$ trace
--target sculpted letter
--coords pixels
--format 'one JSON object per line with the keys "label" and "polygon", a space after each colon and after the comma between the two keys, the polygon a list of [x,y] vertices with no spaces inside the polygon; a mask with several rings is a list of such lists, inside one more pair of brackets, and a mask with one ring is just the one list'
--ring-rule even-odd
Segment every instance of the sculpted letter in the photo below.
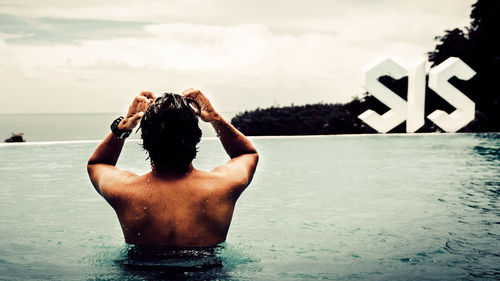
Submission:
{"label": "sculpted letter", "polygon": [[408,114],[406,122],[406,132],[411,133],[415,132],[424,125],[425,121],[424,111],[425,105],[425,92],[426,88],[425,73],[425,60],[418,63],[419,64],[409,72],[408,77],[408,91],[407,95],[408,109]]}
{"label": "sculpted letter", "polygon": [[448,102],[456,108],[456,110],[450,114],[448,114],[441,110],[437,110],[426,117],[447,132],[456,132],[475,118],[475,103],[449,83],[448,80],[454,76],[456,76],[460,79],[467,80],[471,78],[475,75],[475,71],[473,70],[461,60],[455,57],[451,57],[432,69],[429,74],[429,87]]}
{"label": "sculpted letter", "polygon": [[362,82],[365,89],[374,96],[390,108],[391,109],[381,116],[372,110],[368,110],[358,116],[362,120],[380,133],[386,133],[406,120],[407,116],[407,105],[406,101],[390,90],[378,81],[379,76],[388,75],[396,79],[400,79],[406,75],[407,71],[402,67],[389,58],[387,58],[377,64],[366,67],[363,71],[363,77]]}

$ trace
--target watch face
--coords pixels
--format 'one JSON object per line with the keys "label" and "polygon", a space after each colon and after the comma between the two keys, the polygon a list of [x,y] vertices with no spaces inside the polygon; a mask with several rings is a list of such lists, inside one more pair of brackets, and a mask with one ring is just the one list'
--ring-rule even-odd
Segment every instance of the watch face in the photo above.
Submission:
{"label": "watch face", "polygon": [[131,133],[132,132],[125,132],[121,133],[121,134],[119,138],[123,139],[128,137]]}

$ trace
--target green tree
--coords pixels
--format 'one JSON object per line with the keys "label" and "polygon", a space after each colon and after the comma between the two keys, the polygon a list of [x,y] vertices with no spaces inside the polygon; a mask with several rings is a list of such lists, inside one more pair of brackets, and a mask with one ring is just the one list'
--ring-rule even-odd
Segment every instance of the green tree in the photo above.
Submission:
{"label": "green tree", "polygon": [[457,79],[452,79],[450,82],[469,96],[476,104],[476,120],[468,126],[469,130],[476,131],[500,131],[500,123],[496,120],[500,120],[500,109],[499,111],[500,100],[500,1],[496,0],[479,0],[472,5],[471,18],[471,24],[464,31],[458,28],[446,31],[445,35],[436,37],[439,42],[434,51],[429,52],[429,60],[433,66],[437,65],[452,56],[460,58],[476,71],[476,76],[466,82],[462,82]]}

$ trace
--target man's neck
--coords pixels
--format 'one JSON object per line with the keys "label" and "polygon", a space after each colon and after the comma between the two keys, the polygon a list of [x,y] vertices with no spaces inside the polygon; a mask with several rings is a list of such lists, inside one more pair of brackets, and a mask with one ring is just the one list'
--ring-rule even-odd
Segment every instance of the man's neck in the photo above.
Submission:
{"label": "man's neck", "polygon": [[167,172],[169,171],[163,172],[161,173],[155,170],[154,165],[152,168],[151,175],[154,177],[166,180],[174,180],[183,178],[195,171],[195,169],[191,162],[186,172],[182,173],[176,172]]}

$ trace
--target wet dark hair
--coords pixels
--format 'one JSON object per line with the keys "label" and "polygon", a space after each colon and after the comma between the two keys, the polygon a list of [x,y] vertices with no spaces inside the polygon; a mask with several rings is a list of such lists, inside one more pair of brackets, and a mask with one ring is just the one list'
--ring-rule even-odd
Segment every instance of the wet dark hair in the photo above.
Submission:
{"label": "wet dark hair", "polygon": [[148,152],[151,163],[155,172],[162,174],[171,172],[178,173],[186,173],[192,161],[196,156],[197,152],[197,145],[200,141],[202,133],[198,125],[198,117],[190,104],[194,106],[199,110],[199,106],[195,101],[176,94],[166,93],[162,96],[157,98],[154,103],[149,106],[142,119],[140,125],[144,149]]}

